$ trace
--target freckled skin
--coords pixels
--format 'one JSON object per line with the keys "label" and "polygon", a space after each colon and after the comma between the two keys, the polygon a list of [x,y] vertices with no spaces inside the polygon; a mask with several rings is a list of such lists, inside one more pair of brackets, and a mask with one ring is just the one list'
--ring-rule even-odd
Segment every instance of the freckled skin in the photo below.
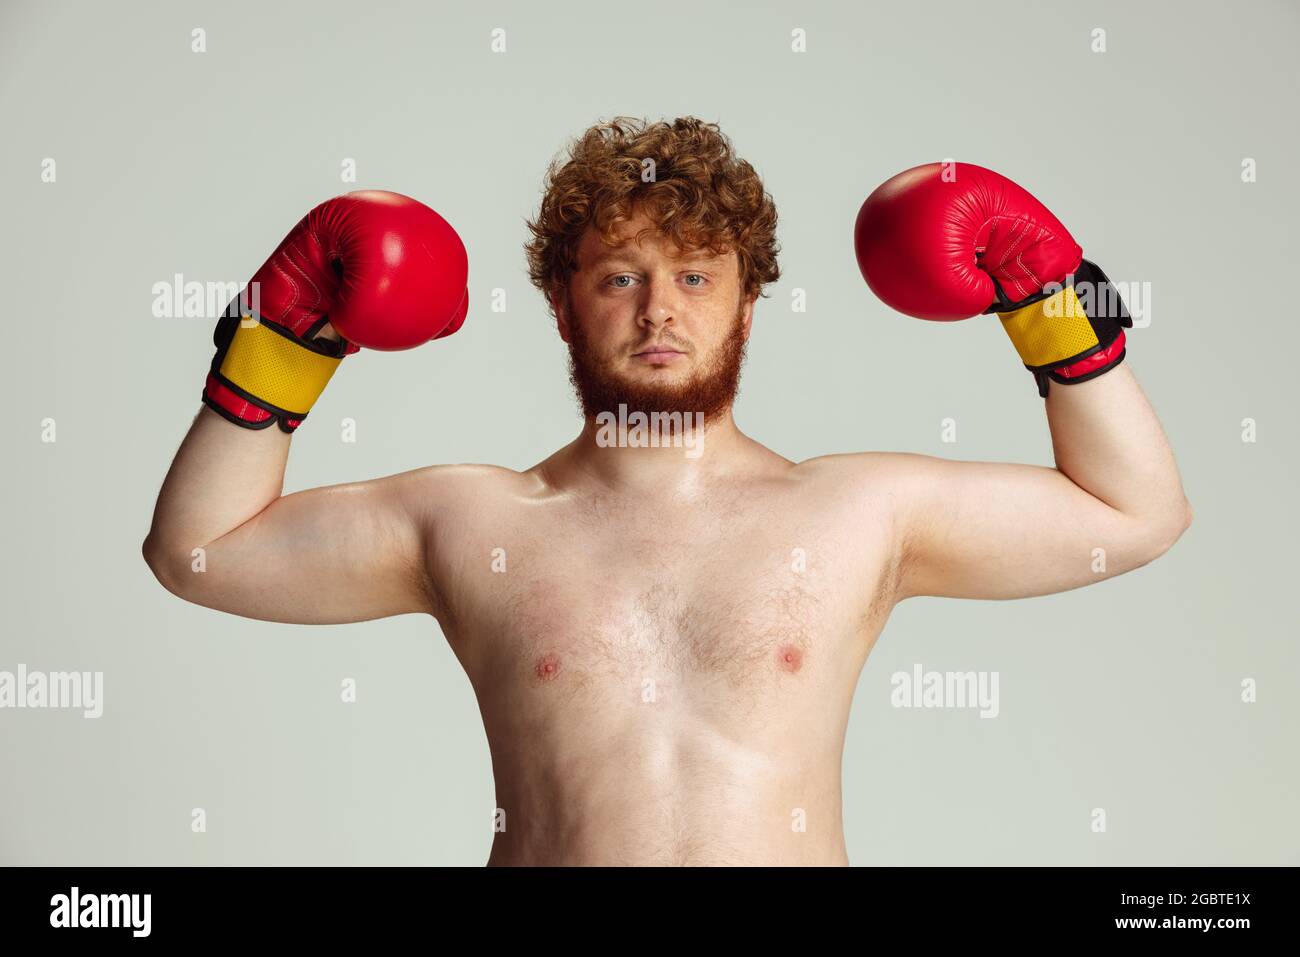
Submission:
{"label": "freckled skin", "polygon": [[538,679],[542,681],[547,681],[554,680],[558,675],[560,671],[560,662],[558,656],[553,653],[548,653],[539,658],[535,666],[535,674]]}
{"label": "freckled skin", "polygon": [[791,645],[782,645],[777,650],[777,661],[779,669],[792,674],[796,673],[802,668],[803,654],[801,650]]}

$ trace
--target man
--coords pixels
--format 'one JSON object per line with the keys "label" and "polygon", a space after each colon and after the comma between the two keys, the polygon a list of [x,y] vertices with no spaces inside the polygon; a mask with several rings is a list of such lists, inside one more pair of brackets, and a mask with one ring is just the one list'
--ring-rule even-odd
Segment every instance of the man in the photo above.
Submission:
{"label": "man", "polygon": [[[528,250],[532,277],[552,305],[586,421],[577,439],[524,473],[490,466],[437,466],[373,481],[280,495],[290,436],[333,368],[307,373],[297,402],[266,400],[294,392],[247,360],[246,323],[227,318],[202,409],[164,484],[144,555],[162,584],[185,599],[248,617],[303,623],[350,622],[412,612],[435,617],[475,687],[491,749],[499,810],[490,864],[847,864],[841,824],[840,765],[847,718],[858,675],[894,604],[917,595],[1004,599],[1060,592],[1138,568],[1168,550],[1191,521],[1175,463],[1159,425],[1123,358],[1123,331],[1103,307],[1073,314],[1079,249],[1046,210],[1008,181],[975,167],[912,171],[873,194],[858,222],[858,257],[871,288],[902,310],[941,320],[994,307],[1044,393],[1058,467],[947,461],[914,454],[833,455],[796,464],[742,434],[730,413],[757,297],[776,276],[775,209],[750,165],[736,159],[716,126],[689,119],[648,125],[622,119],[590,129],[551,176]],[[314,349],[311,360],[332,363],[358,344],[401,348],[453,330],[465,316],[463,250],[433,219],[393,221],[379,194],[352,194],[316,210],[263,267],[262,319],[280,331],[275,349]],[[639,413],[680,413],[681,433],[649,444],[610,427]],[[364,256],[356,245],[367,230],[429,255]],[[392,289],[422,289],[394,306]],[[277,369],[305,353],[262,360]],[[191,571],[199,547],[205,571]]]}

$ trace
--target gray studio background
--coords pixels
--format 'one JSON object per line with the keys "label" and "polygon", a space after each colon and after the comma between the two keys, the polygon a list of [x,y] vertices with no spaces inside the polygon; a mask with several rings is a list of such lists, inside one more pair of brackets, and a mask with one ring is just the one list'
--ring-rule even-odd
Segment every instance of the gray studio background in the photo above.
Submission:
{"label": "gray studio background", "polygon": [[[0,7],[0,266],[7,298],[3,386],[3,624],[0,669],[104,671],[105,714],[0,709],[0,862],[12,864],[480,864],[487,859],[494,798],[488,748],[470,686],[432,620],[413,616],[339,627],[284,626],[236,618],[180,602],[155,583],[138,554],[163,474],[195,413],[211,349],[211,320],[154,319],[151,288],[159,280],[245,280],[311,205],[352,188],[384,187],[423,199],[456,226],[471,253],[471,316],[458,336],[411,353],[351,357],[293,443],[286,491],[373,477],[443,461],[529,467],[577,432],[562,345],[526,276],[521,248],[548,161],[589,124],[620,114],[716,119],[763,176],[779,207],[783,278],[759,304],[736,420],[754,437],[794,460],[836,451],[905,450],[956,458],[1052,464],[1043,406],[1004,335],[986,321],[940,326],[894,316],[865,289],[852,254],[851,229],[861,199],[890,174],[950,156],[998,169],[1041,197],[1112,277],[1153,283],[1152,324],[1131,334],[1130,362],[1168,431],[1196,514],[1194,526],[1170,554],[1137,572],[1072,593],[1007,603],[918,599],[897,608],[861,678],[844,752],[844,821],[854,864],[1299,864],[1295,438],[1297,131],[1296,6],[1286,3],[984,3],[535,4],[261,3],[6,3]],[[1001,716],[890,708],[889,675],[920,662],[926,669],[1000,671]],[[339,704],[340,681],[358,680],[358,703]],[[340,442],[338,421],[356,419],[358,442]],[[957,418],[958,443],[940,441],[943,418]],[[207,834],[190,832],[193,807],[207,810]],[[506,290],[507,312],[486,309],[492,289]],[[808,53],[790,52],[793,29],[807,30]],[[1258,161],[1258,183],[1240,181],[1244,158]],[[1091,809],[1106,809],[1107,833],[1091,832]],[[1241,702],[1242,680],[1258,681],[1258,703]],[[506,30],[507,53],[489,51],[494,28]],[[44,418],[57,420],[57,443],[40,441]],[[807,290],[808,312],[791,311],[792,290]],[[191,53],[193,29],[206,30],[207,53]],[[1106,29],[1107,53],[1091,52],[1093,29]],[[1257,420],[1258,442],[1242,442],[1244,418]],[[57,161],[57,183],[40,181],[45,158]],[[358,183],[340,181],[346,159],[357,161]]]}

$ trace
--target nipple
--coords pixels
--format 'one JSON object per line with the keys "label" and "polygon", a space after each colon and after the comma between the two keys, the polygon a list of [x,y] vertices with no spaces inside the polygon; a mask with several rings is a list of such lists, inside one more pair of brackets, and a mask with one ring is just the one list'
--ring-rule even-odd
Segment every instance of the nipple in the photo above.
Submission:
{"label": "nipple", "polygon": [[777,647],[777,662],[779,669],[792,674],[796,673],[801,669],[803,660],[803,653],[797,646],[787,644]]}
{"label": "nipple", "polygon": [[560,661],[557,655],[553,653],[547,653],[537,660],[535,668],[536,677],[541,681],[550,681],[555,679],[560,671]]}

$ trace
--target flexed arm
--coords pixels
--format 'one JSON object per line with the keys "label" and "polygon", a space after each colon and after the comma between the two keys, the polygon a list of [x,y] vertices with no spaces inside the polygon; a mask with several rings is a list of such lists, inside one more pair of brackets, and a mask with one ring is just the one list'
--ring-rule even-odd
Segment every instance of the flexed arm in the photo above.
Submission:
{"label": "flexed arm", "polygon": [[143,553],[159,581],[180,597],[237,614],[282,621],[348,621],[429,609],[421,578],[421,520],[428,501],[415,474],[281,496],[290,439],[345,356],[364,346],[381,349],[409,348],[456,331],[466,316],[467,259],[457,233],[429,207],[394,193],[363,190],[316,206],[287,236],[220,321],[214,339],[218,347],[203,391],[204,408],[179,450],[161,490]]}
{"label": "flexed arm", "polygon": [[[932,164],[898,174],[871,194],[858,216],[855,239],[859,263],[872,290],[897,310],[927,320],[952,321],[987,312],[996,313],[1027,369],[1033,372],[1045,404],[1055,452],[1056,468],[1005,463],[954,462],[925,456],[864,456],[861,468],[888,475],[896,506],[895,525],[900,556],[899,596],[932,595],[972,598],[1015,598],[1066,590],[1136,568],[1168,550],[1190,524],[1191,514],[1172,452],[1158,420],[1126,366],[1124,326],[1132,324],[1102,270],[1083,259],[1081,249],[1058,219],[1026,191],[1001,175],[969,164]],[[988,370],[971,369],[972,380]]]}

